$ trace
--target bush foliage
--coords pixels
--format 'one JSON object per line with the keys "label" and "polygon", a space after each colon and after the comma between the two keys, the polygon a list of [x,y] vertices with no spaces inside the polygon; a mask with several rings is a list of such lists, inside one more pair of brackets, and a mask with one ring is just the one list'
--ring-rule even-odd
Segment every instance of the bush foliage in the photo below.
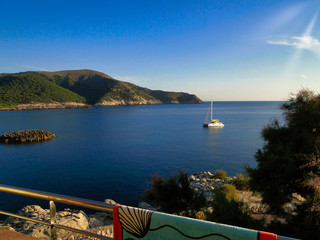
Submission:
{"label": "bush foliage", "polygon": [[214,178],[220,179],[227,180],[227,172],[224,170],[216,170],[214,173]]}
{"label": "bush foliage", "polygon": [[239,174],[229,183],[235,186],[238,190],[246,191],[250,190],[250,186],[249,181],[250,183],[250,177],[246,176],[243,175],[243,174]]}
{"label": "bush foliage", "polygon": [[164,178],[158,175],[155,175],[152,180],[152,185],[150,189],[145,192],[145,199],[150,202],[152,202],[160,206],[162,211],[169,213],[179,213],[183,211],[190,212],[188,211],[198,210],[206,205],[206,201],[203,194],[198,194],[191,189],[188,177],[188,174],[181,171],[179,171],[178,175],[169,177],[170,178]]}
{"label": "bush foliage", "polygon": [[214,191],[214,199],[212,203],[213,212],[211,214],[207,214],[206,219],[209,221],[213,221],[226,224],[243,227],[257,229],[261,229],[264,222],[256,220],[251,217],[247,208],[244,203],[236,199],[236,189],[233,185],[227,184],[220,189]]}
{"label": "bush foliage", "polygon": [[[248,173],[251,178],[250,183],[250,187],[254,190],[262,193],[263,201],[266,202],[274,213],[281,213],[283,204],[288,202],[292,193],[298,193],[307,199],[305,203],[298,211],[298,216],[287,216],[287,221],[292,230],[287,233],[291,234],[295,232],[299,236],[304,238],[308,235],[315,235],[320,233],[320,196],[319,192],[320,180],[320,163],[319,159],[320,139],[320,95],[310,90],[304,89],[292,96],[289,102],[283,104],[282,108],[284,112],[285,120],[285,124],[281,125],[278,121],[274,121],[268,126],[263,129],[262,136],[265,141],[264,147],[257,152],[255,157],[258,164],[256,168],[248,168]],[[286,225],[282,228],[290,229]]]}

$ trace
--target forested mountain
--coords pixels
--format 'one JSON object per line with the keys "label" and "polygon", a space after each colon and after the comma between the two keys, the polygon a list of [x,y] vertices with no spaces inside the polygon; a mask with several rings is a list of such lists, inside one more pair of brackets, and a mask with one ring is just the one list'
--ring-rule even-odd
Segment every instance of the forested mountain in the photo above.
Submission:
{"label": "forested mountain", "polygon": [[203,103],[197,96],[186,93],[167,92],[156,90],[156,91],[140,87],[134,84],[117,80],[103,73],[91,70],[71,70],[69,71],[47,72],[27,72],[12,74],[0,74],[0,107],[13,107],[22,104],[64,102],[69,102],[84,103],[92,105],[125,105],[148,104],[173,103]]}
{"label": "forested mountain", "polygon": [[12,74],[6,74],[0,75],[0,107],[11,107],[19,104],[38,103],[61,102],[86,102],[85,98],[69,90],[58,85],[46,78],[36,73],[30,72],[24,72],[26,73]]}

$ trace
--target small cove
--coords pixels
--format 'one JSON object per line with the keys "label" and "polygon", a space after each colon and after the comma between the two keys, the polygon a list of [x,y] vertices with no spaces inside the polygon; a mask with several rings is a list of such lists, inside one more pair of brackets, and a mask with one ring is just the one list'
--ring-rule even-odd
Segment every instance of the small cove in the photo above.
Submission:
{"label": "small cove", "polygon": [[[219,169],[225,169],[230,176],[240,173],[245,165],[255,166],[254,153],[264,145],[259,132],[274,118],[283,119],[279,108],[282,102],[214,102],[214,115],[226,124],[223,129],[210,129],[201,127],[209,104],[154,105],[119,107],[100,107],[88,109],[71,109],[32,111],[0,112],[0,134],[23,129],[41,129],[55,133],[56,138],[44,143],[23,145],[0,145],[1,156],[0,161],[0,183],[10,185],[57,193],[100,201],[110,198],[123,204],[136,205],[142,197],[144,189],[150,185],[151,177],[155,174],[166,176],[176,174],[179,169],[190,174],[199,171],[213,171]],[[0,193],[1,209],[14,212],[26,205],[36,203],[33,199],[23,198]]]}

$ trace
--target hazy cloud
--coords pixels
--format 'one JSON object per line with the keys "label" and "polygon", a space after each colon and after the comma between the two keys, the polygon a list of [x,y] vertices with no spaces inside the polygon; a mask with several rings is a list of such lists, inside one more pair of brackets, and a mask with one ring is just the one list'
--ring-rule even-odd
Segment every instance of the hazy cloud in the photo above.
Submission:
{"label": "hazy cloud", "polygon": [[289,46],[293,47],[297,49],[305,49],[313,52],[319,56],[320,58],[320,42],[318,39],[311,37],[313,36],[309,36],[305,35],[307,36],[296,37],[292,37],[288,40],[282,40],[278,41],[270,40],[267,41],[268,44],[280,45]]}
{"label": "hazy cloud", "polygon": [[129,82],[133,83],[137,83],[139,82],[139,78],[138,78],[134,76],[122,75],[115,75],[114,78],[118,80]]}
{"label": "hazy cloud", "polygon": [[309,77],[307,75],[303,74],[302,74],[299,76],[303,79],[307,79]]}
{"label": "hazy cloud", "polygon": [[278,41],[268,40],[267,42],[268,44],[281,45],[285,45],[289,46],[292,45],[290,42],[283,40]]}
{"label": "hazy cloud", "polygon": [[124,75],[115,75],[114,77],[115,79],[123,81],[128,82],[139,85],[139,84],[143,84],[142,85],[147,83],[150,82],[150,79],[145,77],[134,76]]}
{"label": "hazy cloud", "polygon": [[44,68],[34,66],[22,65],[22,67],[27,68],[29,70],[45,71],[50,71]]}

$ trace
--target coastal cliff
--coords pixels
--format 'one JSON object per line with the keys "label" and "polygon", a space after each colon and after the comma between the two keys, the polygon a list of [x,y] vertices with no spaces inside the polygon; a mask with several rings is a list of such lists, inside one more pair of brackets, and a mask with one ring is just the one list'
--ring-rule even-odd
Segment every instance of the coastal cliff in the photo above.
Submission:
{"label": "coastal cliff", "polygon": [[69,108],[86,108],[94,106],[110,106],[129,105],[164,104],[172,103],[176,104],[185,103],[203,103],[196,95],[182,92],[168,92],[140,87],[134,84],[115,79],[103,73],[91,70],[69,70],[71,71],[47,72],[25,72],[13,74],[0,74],[0,110],[31,110]]}

